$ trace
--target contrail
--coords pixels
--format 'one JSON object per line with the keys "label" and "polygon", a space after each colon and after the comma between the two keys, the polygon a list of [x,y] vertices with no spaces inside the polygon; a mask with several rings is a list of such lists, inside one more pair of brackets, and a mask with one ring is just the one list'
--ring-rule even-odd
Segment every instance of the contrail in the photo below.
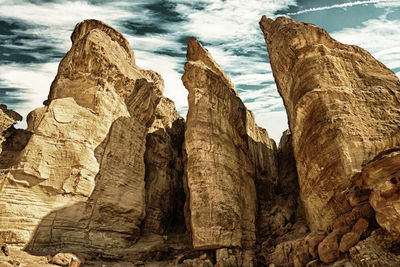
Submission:
{"label": "contrail", "polygon": [[314,8],[307,9],[298,11],[298,12],[284,14],[289,16],[312,12],[318,11],[331,9],[335,8],[339,8],[350,7],[359,5],[370,4],[385,2],[390,2],[387,0],[368,0],[366,1],[358,1],[347,3],[340,4],[336,4],[331,6],[327,6]]}

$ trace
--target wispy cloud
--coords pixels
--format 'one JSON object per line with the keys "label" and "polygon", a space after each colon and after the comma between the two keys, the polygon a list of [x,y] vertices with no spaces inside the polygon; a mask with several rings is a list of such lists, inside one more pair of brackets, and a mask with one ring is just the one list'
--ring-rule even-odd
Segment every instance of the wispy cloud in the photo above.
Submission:
{"label": "wispy cloud", "polygon": [[[258,21],[262,15],[272,16],[277,10],[296,4],[295,0],[271,0],[266,4],[256,0],[241,1],[203,0],[198,1],[174,0],[166,2],[140,0],[136,1],[112,1],[97,5],[87,1],[52,2],[16,0],[11,2],[0,0],[0,17],[7,20],[18,21],[29,27],[14,30],[15,35],[28,34],[40,37],[24,44],[22,48],[31,50],[23,52],[44,62],[50,54],[57,50],[60,55],[65,54],[70,46],[69,36],[75,24],[87,18],[101,19],[119,30],[127,37],[135,51],[136,61],[140,67],[157,71],[162,75],[166,85],[165,94],[173,100],[181,114],[185,114],[187,107],[187,92],[180,80],[183,69],[186,45],[183,41],[189,36],[197,36],[211,52],[216,60],[239,86],[246,85],[247,87],[241,89],[245,103],[252,109],[268,112],[269,108],[274,106],[273,97],[262,93],[277,94],[273,83],[272,73],[268,64],[265,44],[258,28]],[[54,63],[19,64],[15,61],[12,65],[0,66],[0,77],[3,86],[20,88],[17,98],[30,100],[18,105],[17,110],[25,115],[30,110],[41,105],[42,101],[46,98],[51,81],[55,77],[56,67],[60,59],[58,56],[46,60]],[[34,51],[44,43],[50,44],[53,49],[45,54]],[[10,43],[6,48],[12,50],[23,49]],[[251,89],[258,98],[251,97]],[[26,78],[22,83],[20,77]]]}
{"label": "wispy cloud", "polygon": [[375,6],[379,8],[383,8],[388,7],[392,8],[396,7],[400,7],[400,0],[389,0],[387,1],[383,1],[376,4]]}
{"label": "wispy cloud", "polygon": [[110,5],[102,6],[96,6],[84,1],[52,2],[37,4],[27,1],[12,1],[0,0],[0,17],[4,19],[10,18],[14,20],[22,21],[31,26],[27,30],[29,33],[48,38],[59,49],[66,51],[70,46],[69,37],[74,26],[79,22],[85,19],[94,18],[105,21],[112,24],[124,18],[130,18],[135,19],[135,15],[128,12],[122,9],[116,8]]}
{"label": "wispy cloud", "polygon": [[[176,0],[177,8],[180,13],[189,14],[182,28],[186,34],[196,36],[204,44],[214,58],[231,77],[238,89],[240,96],[248,108],[254,112],[258,124],[266,128],[270,132],[280,132],[273,137],[278,139],[282,131],[288,127],[285,112],[273,112],[279,109],[283,110],[283,105],[276,88],[271,69],[269,65],[265,42],[259,29],[258,22],[262,15],[273,17],[278,10],[284,9],[291,5],[296,5],[296,0],[270,1],[266,2],[255,0],[242,1],[238,0],[226,1],[202,1],[201,8],[193,10],[187,1]],[[265,116],[271,112],[275,116]]]}
{"label": "wispy cloud", "polygon": [[[54,62],[39,64],[32,64],[21,66],[16,64],[8,65],[0,65],[0,86],[8,88],[17,88],[20,90],[13,92],[12,98],[19,100],[17,104],[9,105],[9,108],[16,110],[25,117],[29,112],[38,107],[42,107],[42,102],[47,98],[52,80],[53,80],[56,74],[58,63]],[[20,124],[22,128],[26,126],[25,120]]]}
{"label": "wispy cloud", "polygon": [[387,18],[388,12],[378,18],[369,20],[363,23],[362,27],[352,28],[347,28],[332,34],[335,39],[344,43],[357,45],[367,50],[376,58],[393,70],[400,69],[400,49],[399,45],[400,41],[400,20],[390,20]]}
{"label": "wispy cloud", "polygon": [[338,8],[343,8],[356,6],[361,5],[373,4],[390,2],[392,0],[368,0],[364,1],[357,1],[345,3],[331,5],[327,6],[311,8],[302,10],[296,12],[284,14],[290,16],[296,15],[313,12],[331,9]]}
{"label": "wispy cloud", "polygon": [[[161,1],[149,0],[129,0],[107,1],[97,5],[95,1],[38,1],[18,0],[12,1],[0,0],[0,18],[12,22],[16,21],[27,26],[11,30],[15,36],[27,35],[36,37],[17,45],[12,42],[2,44],[4,49],[15,51],[24,48],[24,52],[35,58],[37,62],[26,64],[17,61],[9,65],[0,65],[0,86],[21,89],[13,92],[14,97],[25,101],[18,104],[17,110],[25,115],[30,110],[39,106],[47,96],[50,84],[55,75],[57,66],[61,56],[66,53],[71,44],[69,38],[74,25],[84,19],[93,18],[102,20],[114,27],[125,35],[134,49],[138,66],[159,72],[165,81],[165,95],[173,100],[181,114],[185,114],[187,110],[187,92],[180,80],[185,59],[186,41],[189,36],[196,36],[210,52],[223,69],[230,75],[247,107],[254,112],[258,124],[266,128],[272,137],[278,141],[282,131],[287,128],[286,116],[281,99],[276,89],[266,50],[266,45],[257,24],[261,16],[275,17],[276,12],[297,5],[296,0],[271,0],[267,1],[251,0],[244,1],[240,0],[200,0],[196,1],[180,0]],[[376,57],[399,74],[400,64],[400,51],[397,47],[400,42],[400,21],[382,17],[369,20],[355,28],[342,29],[332,35],[340,41],[358,45],[368,50]],[[365,0],[305,9],[285,15],[306,14],[330,9],[353,7],[364,5],[391,10],[400,6],[400,0],[381,0],[369,1]],[[45,44],[53,48],[45,53],[38,49]],[[49,56],[53,53],[58,55]]]}

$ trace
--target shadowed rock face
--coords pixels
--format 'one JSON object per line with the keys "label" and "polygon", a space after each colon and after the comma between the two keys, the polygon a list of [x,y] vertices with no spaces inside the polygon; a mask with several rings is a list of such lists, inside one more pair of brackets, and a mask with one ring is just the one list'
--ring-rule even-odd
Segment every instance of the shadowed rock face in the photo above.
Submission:
{"label": "shadowed rock face", "polygon": [[361,171],[362,166],[381,152],[398,146],[400,142],[400,114],[398,109],[400,101],[400,82],[393,72],[375,59],[366,51],[358,47],[342,44],[331,38],[327,32],[311,24],[297,22],[288,18],[268,19],[264,16],[260,22],[268,48],[272,69],[279,92],[283,98],[288,115],[289,123],[293,138],[292,142],[299,178],[300,193],[311,229],[325,229],[334,223],[336,218],[344,212],[344,204],[334,196],[353,185],[352,177]]}
{"label": "shadowed rock face", "polygon": [[[25,143],[15,155],[14,163],[3,168],[0,198],[0,241],[19,247],[27,245],[27,249],[34,252],[68,250],[74,251],[115,249],[129,247],[137,241],[142,233],[142,226],[145,218],[147,233],[163,234],[170,230],[172,222],[160,223],[174,218],[171,214],[178,204],[174,204],[175,194],[183,193],[181,179],[183,171],[182,161],[183,119],[178,115],[172,102],[162,96],[164,84],[159,74],[135,66],[134,55],[128,43],[120,33],[102,22],[94,20],[87,20],[77,25],[72,36],[73,45],[60,64],[44,107],[35,110],[28,115],[28,137]],[[0,113],[1,133],[15,121]],[[161,133],[157,138],[150,138],[150,145],[145,146],[150,128]],[[157,156],[153,162],[145,162],[146,149]],[[158,169],[150,168],[146,171],[146,165],[157,164]],[[5,144],[10,146],[10,137]],[[179,204],[183,206],[184,198]],[[157,194],[163,192],[162,197]]]}
{"label": "shadowed rock face", "polygon": [[[277,175],[276,148],[274,142],[268,138],[267,132],[255,124],[253,115],[246,108],[237,95],[237,91],[230,80],[212,58],[208,51],[203,48],[197,40],[191,38],[188,45],[187,62],[182,80],[189,93],[188,99],[189,103],[185,136],[185,146],[187,154],[187,161],[185,172],[188,187],[187,202],[188,223],[192,234],[193,248],[198,249],[217,249],[237,247],[246,250],[254,248],[256,237],[256,218],[258,201],[266,199],[272,195],[272,191],[277,182]],[[217,256],[222,255],[224,250],[217,250]],[[229,257],[227,252],[225,258]]]}
{"label": "shadowed rock face", "polygon": [[146,171],[146,217],[142,230],[144,233],[166,234],[170,232],[185,232],[185,227],[184,212],[185,194],[183,190],[183,153],[182,148],[184,136],[185,124],[184,119],[177,113],[173,102],[166,98],[162,98],[157,106],[155,119],[149,130],[146,141],[146,151],[145,155]]}

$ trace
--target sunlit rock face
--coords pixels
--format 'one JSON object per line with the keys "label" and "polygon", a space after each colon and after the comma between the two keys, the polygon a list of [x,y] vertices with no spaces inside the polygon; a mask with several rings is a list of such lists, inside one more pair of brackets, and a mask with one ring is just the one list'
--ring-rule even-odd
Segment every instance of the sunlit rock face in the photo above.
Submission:
{"label": "sunlit rock face", "polygon": [[[188,190],[187,199],[187,219],[191,232],[194,249],[218,249],[217,256],[224,252],[223,248],[230,248],[234,247],[249,250],[253,249],[256,241],[256,227],[257,201],[270,197],[277,180],[277,172],[276,149],[274,142],[268,138],[267,132],[255,124],[253,115],[246,108],[238,96],[235,88],[230,80],[208,53],[195,38],[190,38],[188,46],[187,57],[188,61],[185,65],[185,72],[182,78],[183,82],[189,93],[188,99],[189,105],[185,135],[185,145],[187,156],[187,163],[185,169]],[[225,258],[229,258],[228,253]]]}
{"label": "sunlit rock face", "polygon": [[342,213],[342,208],[335,204],[333,196],[351,186],[353,176],[361,171],[362,166],[381,152],[400,145],[400,115],[399,111],[400,83],[395,74],[375,59],[366,51],[358,47],[340,43],[330,37],[327,32],[311,24],[297,22],[288,18],[268,19],[264,16],[260,23],[267,44],[272,68],[278,89],[283,98],[288,115],[290,127],[293,137],[293,146],[299,177],[300,194],[304,203],[309,223],[312,229],[324,229],[333,223],[335,218]]}
{"label": "sunlit rock face", "polygon": [[[172,102],[162,96],[164,84],[162,78],[157,73],[141,69],[135,65],[133,52],[128,43],[120,33],[104,23],[96,20],[87,20],[77,25],[71,37],[73,43],[70,50],[61,62],[44,107],[34,110],[28,117],[28,130],[18,134],[26,139],[14,150],[13,159],[2,167],[2,184],[0,198],[0,233],[1,241],[19,247],[26,246],[29,251],[43,251],[68,249],[77,251],[86,249],[101,251],[105,249],[129,247],[139,239],[142,225],[145,219],[150,233],[163,234],[170,223],[159,224],[158,220],[168,221],[174,208],[173,197],[182,185],[180,181],[183,170],[181,162],[181,146],[183,138],[183,120],[177,113]],[[164,174],[156,179],[149,169],[146,175],[145,150],[152,150],[146,154],[160,153],[160,158],[168,158],[165,163],[160,164],[158,172]],[[145,145],[150,128],[160,133],[159,139],[150,139],[151,147]],[[1,116],[2,133],[13,122],[6,116]],[[166,204],[154,196],[158,192],[164,192]],[[5,146],[15,143],[16,138],[6,137]],[[163,206],[172,206],[164,211]],[[146,178],[152,183],[146,185]]]}

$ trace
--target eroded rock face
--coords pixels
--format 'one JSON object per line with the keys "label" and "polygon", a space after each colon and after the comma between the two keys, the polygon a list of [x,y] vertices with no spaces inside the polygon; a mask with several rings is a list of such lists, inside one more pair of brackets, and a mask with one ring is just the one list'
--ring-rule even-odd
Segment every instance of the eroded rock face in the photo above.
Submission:
{"label": "eroded rock face", "polygon": [[400,261],[400,257],[398,253],[398,249],[399,239],[394,238],[393,236],[382,229],[378,229],[373,232],[369,237],[364,240],[359,242],[357,245],[350,249],[350,255],[353,262],[358,266],[365,266],[369,267],[376,266],[398,266]]}
{"label": "eroded rock face", "polygon": [[166,98],[162,98],[156,109],[156,117],[147,135],[145,159],[146,167],[146,201],[147,205],[146,210],[146,218],[144,222],[143,231],[159,234],[165,234],[169,232],[180,232],[185,231],[184,210],[185,194],[183,190],[183,162],[182,149],[185,126],[184,119],[178,115],[173,102]]}
{"label": "eroded rock face", "polygon": [[304,265],[317,256],[316,247],[325,237],[325,233],[314,232],[309,234],[309,229],[305,220],[304,209],[299,198],[298,178],[297,176],[296,163],[294,159],[292,145],[292,135],[288,129],[283,134],[280,141],[277,152],[279,179],[273,197],[264,203],[266,204],[259,212],[264,215],[265,221],[259,227],[262,231],[259,232],[261,245],[258,257],[258,261],[263,265],[272,263],[278,266],[299,266]]}
{"label": "eroded rock face", "polygon": [[10,132],[6,132],[18,121],[22,121],[22,117],[17,113],[13,111],[7,109],[7,106],[1,104],[0,107],[0,153],[2,153],[2,144],[11,134]]}
{"label": "eroded rock face", "polygon": [[400,216],[399,212],[400,206],[400,197],[399,193],[400,177],[400,152],[398,148],[395,148],[381,153],[363,167],[362,172],[355,182],[361,187],[371,191],[369,199],[371,205],[375,211],[376,215],[376,219],[380,226],[393,235],[400,236]]}
{"label": "eroded rock face", "polygon": [[324,229],[333,224],[338,216],[348,211],[343,203],[344,198],[336,198],[335,194],[352,187],[352,177],[361,171],[362,166],[381,152],[400,145],[400,115],[398,108],[400,97],[400,82],[393,72],[375,59],[367,52],[359,47],[342,44],[331,38],[327,32],[313,25],[294,21],[288,18],[268,19],[264,16],[260,22],[267,44],[272,68],[278,89],[283,98],[287,112],[291,131],[293,135],[293,146],[299,178],[300,193],[311,229]]}
{"label": "eroded rock face", "polygon": [[[162,96],[164,84],[162,78],[157,73],[141,69],[135,65],[133,52],[121,34],[106,24],[95,20],[87,20],[77,25],[71,37],[73,45],[60,64],[45,107],[34,110],[28,117],[28,130],[30,134],[24,146],[15,155],[15,163],[2,170],[2,186],[0,196],[0,241],[19,247],[25,246],[29,251],[44,252],[65,250],[72,251],[94,251],[101,252],[107,249],[113,249],[122,255],[118,249],[132,246],[141,236],[143,221],[150,232],[162,234],[168,230],[166,224],[159,224],[158,220],[170,220],[172,210],[178,205],[183,205],[184,199],[175,203],[175,194],[183,191],[180,181],[183,170],[181,156],[181,146],[183,138],[183,119],[177,114],[173,103]],[[145,162],[145,153],[156,159]],[[150,166],[146,173],[146,164]],[[155,169],[150,164],[158,165]],[[7,119],[5,125],[11,124]],[[149,128],[153,135],[149,136]]]}
{"label": "eroded rock face", "polygon": [[[189,93],[188,99],[189,103],[185,136],[185,146],[187,154],[186,174],[188,189],[187,199],[189,208],[188,215],[189,226],[192,234],[193,248],[198,249],[219,249],[235,247],[247,250],[254,248],[256,238],[256,229],[257,199],[261,200],[269,196],[277,182],[277,166],[275,145],[268,137],[267,132],[256,125],[252,114],[246,108],[237,95],[237,92],[232,83],[211,56],[200,44],[197,40],[191,38],[188,45],[187,62],[182,80]],[[257,190],[256,186],[264,189],[263,194]]]}

